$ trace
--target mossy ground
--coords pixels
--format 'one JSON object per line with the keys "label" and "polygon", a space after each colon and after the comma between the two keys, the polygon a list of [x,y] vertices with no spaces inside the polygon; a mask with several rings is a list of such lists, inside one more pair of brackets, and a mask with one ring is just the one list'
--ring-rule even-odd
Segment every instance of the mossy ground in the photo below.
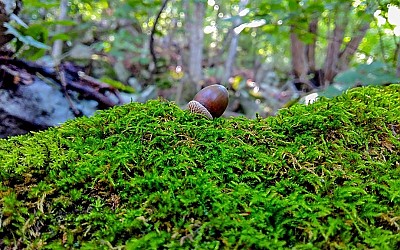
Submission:
{"label": "mossy ground", "polygon": [[43,132],[0,140],[0,248],[58,248],[105,249],[124,246],[128,249],[168,248],[227,249],[272,249],[285,248],[308,249],[357,248],[400,249],[400,85],[392,85],[384,88],[371,87],[354,89],[337,98],[321,100],[310,106],[299,105],[283,110],[275,117],[251,120],[243,118],[209,120],[182,110],[172,103],[161,101],[150,101],[145,104],[134,103],[102,112],[91,118],[81,118]]}

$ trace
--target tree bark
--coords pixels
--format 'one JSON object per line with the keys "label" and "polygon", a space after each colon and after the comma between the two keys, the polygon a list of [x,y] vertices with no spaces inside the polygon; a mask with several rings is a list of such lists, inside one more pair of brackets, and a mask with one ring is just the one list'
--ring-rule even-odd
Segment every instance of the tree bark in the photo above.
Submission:
{"label": "tree bark", "polygon": [[[326,86],[330,84],[338,73],[347,69],[358,48],[370,26],[369,22],[365,22],[360,25],[359,29],[354,32],[355,34],[341,51],[341,48],[344,42],[345,31],[349,22],[348,13],[349,9],[351,9],[351,2],[346,2],[338,7],[335,11],[333,31],[328,31],[329,40],[324,64],[320,70],[316,62],[315,53],[318,34],[318,26],[319,16],[313,16],[309,24],[308,29],[309,34],[313,35],[313,38],[310,44],[305,45],[299,38],[295,31],[296,26],[292,25],[291,28],[290,38],[291,44],[292,66],[293,75],[295,75],[297,83],[305,84],[312,88],[316,88],[313,84],[317,86]],[[312,72],[315,76],[311,77]]]}
{"label": "tree bark", "polygon": [[357,35],[351,38],[351,39],[347,44],[343,51],[340,53],[339,57],[339,61],[337,67],[339,72],[342,71],[347,70],[350,62],[352,58],[357,50],[361,42],[365,36],[370,26],[370,24],[368,23],[364,23],[360,28]]}
{"label": "tree bark", "polygon": [[334,30],[332,36],[328,36],[330,40],[328,46],[325,62],[323,69],[324,75],[324,80],[323,84],[326,86],[331,82],[338,72],[337,65],[339,60],[340,52],[340,48],[344,39],[344,35],[347,24],[348,19],[345,12],[339,12],[335,19],[335,25]]}
{"label": "tree bark", "polygon": [[237,35],[234,31],[233,33],[232,39],[228,50],[228,52],[227,57],[225,61],[224,69],[224,73],[222,79],[221,78],[221,83],[224,85],[228,85],[229,81],[230,76],[231,77],[236,56],[237,49],[238,43],[238,33]]}
{"label": "tree bark", "polygon": [[[61,40],[56,40],[55,42],[54,40],[52,51],[52,56],[55,63],[57,66],[60,62],[62,53],[63,45],[63,41]],[[61,21],[66,19],[67,18],[68,10],[68,0],[61,0],[60,5],[60,13],[58,19],[59,20]],[[64,32],[64,26],[60,25],[57,25],[56,28],[56,34]]]}
{"label": "tree bark", "polygon": [[319,19],[317,18],[313,18],[310,23],[309,26],[309,33],[313,35],[313,39],[311,44],[306,45],[306,52],[308,63],[309,69],[313,72],[317,71],[316,70],[315,53],[317,38],[318,27],[318,23]]}
{"label": "tree bark", "polygon": [[292,65],[292,69],[295,76],[301,82],[308,82],[307,77],[307,73],[308,75],[309,68],[306,56],[305,46],[303,42],[299,40],[298,36],[295,32],[295,29],[293,25],[291,28],[291,32],[290,36],[291,44]]}
{"label": "tree bark", "polygon": [[[239,36],[240,35],[233,31],[233,29],[240,25],[241,21],[241,18],[238,14],[233,21],[232,30],[232,37],[229,48],[226,61],[225,60],[224,70],[224,74],[221,80],[221,84],[227,85],[232,74],[234,64],[236,56],[238,44]],[[248,0],[240,0],[239,7],[239,13],[243,10],[248,2]]]}
{"label": "tree bark", "polygon": [[202,65],[203,55],[203,43],[204,37],[203,26],[205,11],[205,2],[197,2],[192,3],[188,3],[189,8],[187,14],[186,12],[188,18],[187,23],[188,32],[189,36],[189,72],[190,82],[195,85],[193,87],[197,90],[199,90],[201,86],[201,82],[203,79]]}
{"label": "tree bark", "polygon": [[399,50],[400,46],[400,43],[398,43],[397,46],[398,50],[397,48],[397,56],[396,71],[396,76],[400,78],[400,48]]}

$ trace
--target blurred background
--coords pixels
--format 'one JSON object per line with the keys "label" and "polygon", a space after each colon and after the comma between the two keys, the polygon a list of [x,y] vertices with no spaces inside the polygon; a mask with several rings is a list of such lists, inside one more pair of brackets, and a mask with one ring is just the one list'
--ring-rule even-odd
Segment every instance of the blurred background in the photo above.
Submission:
{"label": "blurred background", "polygon": [[400,82],[400,1],[390,0],[279,0],[259,1],[237,0],[233,1],[203,0],[113,0],[46,0],[0,0],[0,137],[22,134],[55,126],[75,117],[92,115],[97,110],[132,102],[142,102],[160,97],[173,101],[183,108],[202,87],[217,83],[227,87],[230,94],[230,102],[225,116],[267,117],[275,114],[281,108],[290,106],[297,102],[310,103],[320,96],[333,97],[352,87],[371,85],[382,85]]}

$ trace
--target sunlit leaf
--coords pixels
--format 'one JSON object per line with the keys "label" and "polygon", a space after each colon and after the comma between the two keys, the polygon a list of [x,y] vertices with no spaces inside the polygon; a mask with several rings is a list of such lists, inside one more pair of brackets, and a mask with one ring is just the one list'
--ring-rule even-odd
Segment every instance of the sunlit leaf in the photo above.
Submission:
{"label": "sunlit leaf", "polygon": [[77,22],[72,20],[53,20],[49,21],[43,22],[43,24],[48,25],[57,25],[68,26],[72,26],[77,24]]}
{"label": "sunlit leaf", "polygon": [[19,40],[25,44],[28,45],[41,49],[49,49],[51,48],[47,45],[40,42],[36,40],[30,36],[25,36],[23,35],[17,30],[9,24],[7,23],[4,24],[4,25],[7,29],[7,34],[11,34],[13,35]]}
{"label": "sunlit leaf", "polygon": [[51,41],[60,40],[67,41],[71,39],[71,38],[72,37],[67,34],[63,33],[61,34],[57,34],[52,37]]}

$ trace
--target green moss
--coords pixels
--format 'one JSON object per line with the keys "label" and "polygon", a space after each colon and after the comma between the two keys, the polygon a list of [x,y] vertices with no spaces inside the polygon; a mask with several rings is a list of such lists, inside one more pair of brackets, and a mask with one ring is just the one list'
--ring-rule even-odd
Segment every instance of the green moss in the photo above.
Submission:
{"label": "green moss", "polygon": [[283,110],[275,117],[251,120],[242,118],[208,120],[179,109],[176,105],[165,101],[150,101],[145,104],[132,104],[101,112],[91,118],[81,118],[43,132],[0,140],[0,198],[1,202],[0,229],[0,248],[59,248],[106,249],[117,246],[124,246],[129,249],[174,248],[214,248],[261,249],[293,248],[300,249],[359,248],[400,249],[400,85],[392,85],[384,88],[369,87],[354,89],[332,100],[323,99],[309,106],[298,105]]}

